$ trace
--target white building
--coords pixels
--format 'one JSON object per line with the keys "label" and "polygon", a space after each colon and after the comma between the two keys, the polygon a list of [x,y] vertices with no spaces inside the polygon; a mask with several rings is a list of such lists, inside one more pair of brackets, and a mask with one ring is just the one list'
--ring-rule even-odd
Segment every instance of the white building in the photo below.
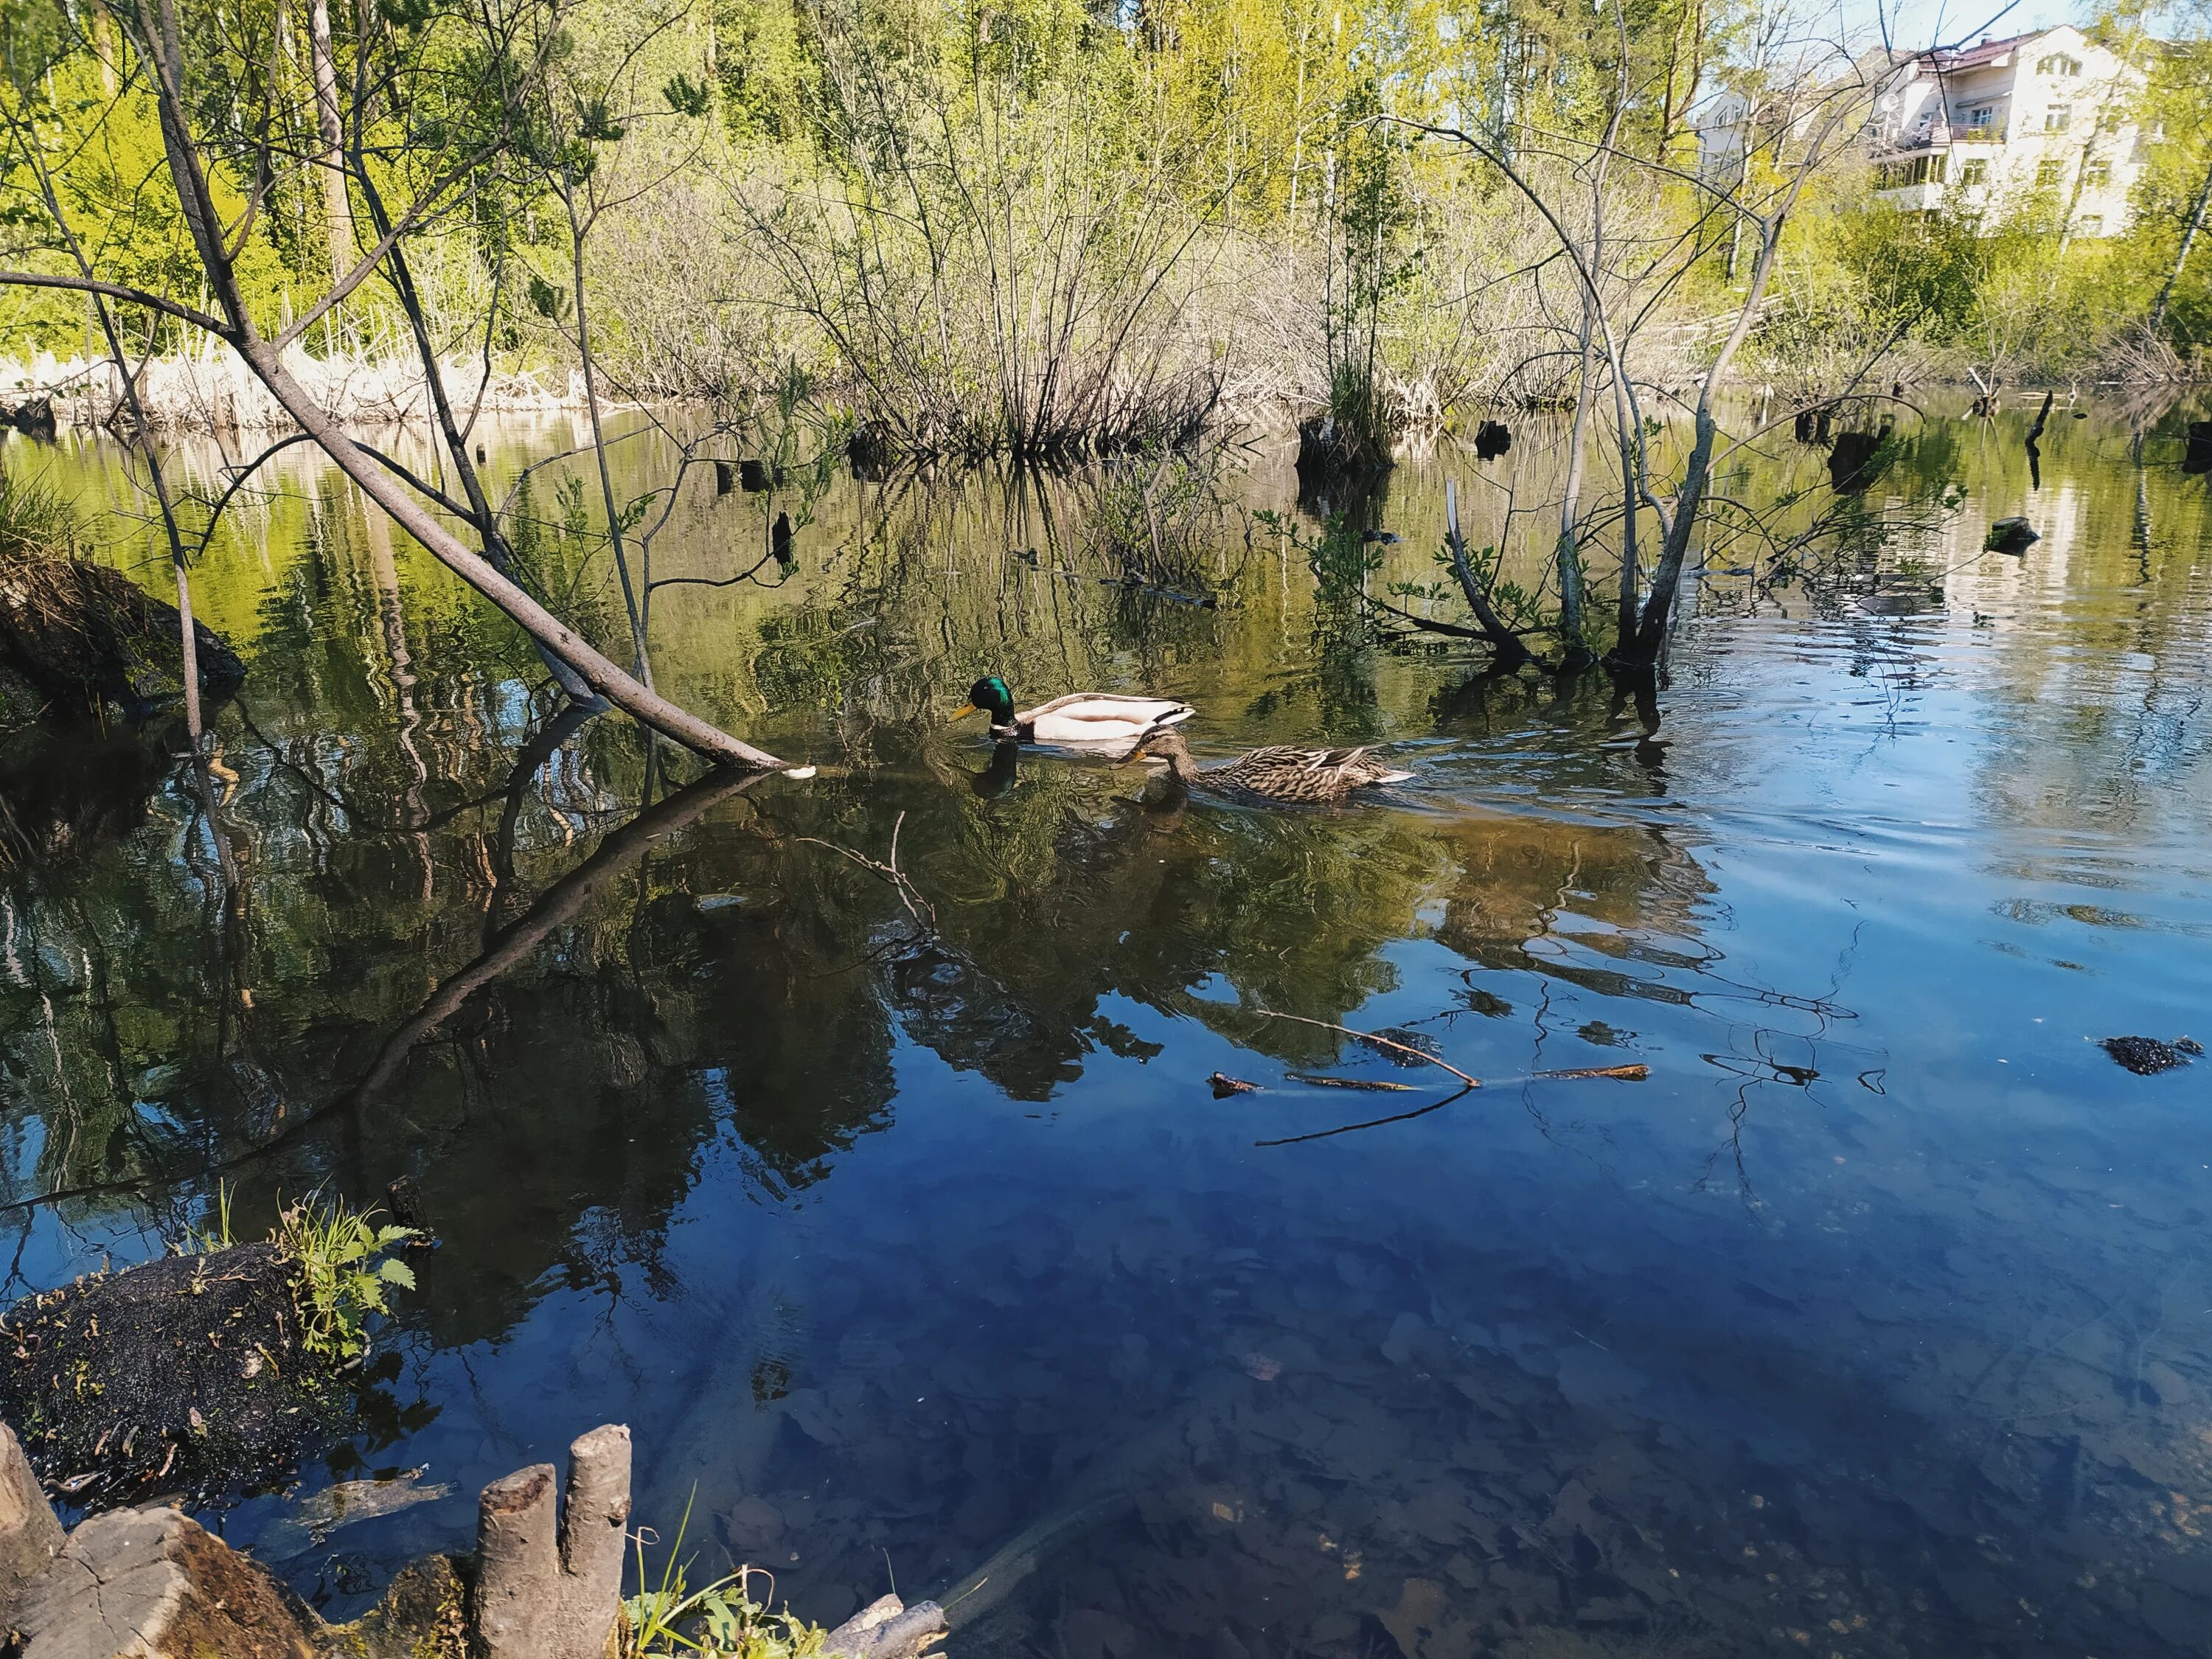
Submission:
{"label": "white building", "polygon": [[1878,199],[1915,211],[1944,209],[2002,215],[2035,207],[2049,210],[2074,236],[2114,234],[2127,226],[2131,191],[2144,162],[2134,105],[2146,81],[2142,70],[2069,25],[1960,48],[1916,56],[1880,98],[1869,131]]}

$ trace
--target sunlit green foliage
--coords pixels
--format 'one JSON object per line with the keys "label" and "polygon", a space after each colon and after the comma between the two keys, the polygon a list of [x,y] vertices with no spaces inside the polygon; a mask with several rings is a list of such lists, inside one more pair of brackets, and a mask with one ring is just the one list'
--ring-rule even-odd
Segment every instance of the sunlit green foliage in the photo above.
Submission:
{"label": "sunlit green foliage", "polygon": [[[272,325],[313,303],[383,218],[437,179],[447,196],[410,243],[416,278],[441,339],[484,341],[506,368],[564,373],[574,359],[568,236],[551,185],[599,177],[618,209],[586,260],[604,357],[620,383],[749,401],[802,367],[824,408],[885,422],[921,448],[1051,447],[1054,427],[1092,420],[1104,386],[1140,384],[1170,412],[1121,434],[1157,441],[1235,363],[1246,390],[1382,440],[1403,425],[1448,424],[1462,405],[1520,393],[1556,304],[1516,276],[1539,257],[1543,229],[1492,167],[1390,122],[1431,121],[1484,133],[1537,172],[1618,117],[1621,166],[1607,188],[1637,198],[1634,234],[1712,250],[1665,302],[1691,318],[1733,304],[1741,236],[1692,185],[1698,112],[1720,88],[1761,85],[1751,0],[1645,0],[1590,11],[1516,0],[1425,0],[1396,8],[1278,0],[1178,0],[1121,9],[1071,0],[672,0],[642,9],[604,0],[531,0],[477,14],[422,0],[387,0],[362,39],[352,8],[334,7],[336,74],[379,88],[347,137],[361,167],[344,224],[324,193],[307,31],[292,0],[248,0],[240,7],[185,7],[192,107],[252,311]],[[2109,241],[2068,237],[2062,212],[2027,208],[1980,222],[1878,208],[1862,167],[1817,179],[1796,213],[1754,361],[1819,389],[1883,343],[2012,374],[2082,360],[2146,315],[2170,270],[2205,177],[2206,57],[2187,44],[2147,52],[2146,172],[2132,230]],[[9,110],[0,172],[0,256],[33,271],[71,268],[45,191],[107,276],[193,301],[201,279],[166,173],[131,11],[12,0],[0,16]],[[0,350],[73,356],[96,338],[81,296],[0,289]],[[315,351],[389,347],[398,336],[389,294],[370,282],[305,343]],[[2207,331],[2203,258],[2177,283],[2164,327],[2185,350]],[[176,349],[190,331],[125,312],[131,340]],[[2108,29],[2196,35],[2187,16],[2116,18]],[[273,182],[256,174],[267,155],[290,159]]]}
{"label": "sunlit green foliage", "polygon": [[353,1358],[367,1349],[367,1321],[387,1311],[390,1289],[415,1289],[413,1269],[388,1253],[420,1236],[416,1229],[374,1223],[375,1212],[354,1212],[336,1200],[315,1195],[295,1202],[281,1212],[272,1239],[296,1272],[301,1343],[308,1352],[337,1362]]}
{"label": "sunlit green foliage", "polygon": [[700,1659],[813,1659],[824,1651],[825,1630],[750,1599],[751,1580],[758,1576],[773,1587],[772,1575],[748,1566],[700,1586],[688,1583],[688,1561],[680,1555],[691,1514],[688,1503],[684,1520],[663,1563],[657,1583],[647,1583],[646,1542],[641,1533],[635,1545],[639,1590],[623,1600],[618,1638],[622,1659],[678,1659],[678,1656],[696,1655]]}

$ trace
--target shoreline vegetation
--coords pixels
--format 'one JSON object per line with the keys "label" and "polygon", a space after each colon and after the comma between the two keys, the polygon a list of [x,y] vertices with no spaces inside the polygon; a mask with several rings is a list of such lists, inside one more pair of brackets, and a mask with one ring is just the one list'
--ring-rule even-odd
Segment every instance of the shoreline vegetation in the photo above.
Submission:
{"label": "shoreline vegetation", "polygon": [[[1937,356],[1887,366],[1907,392],[1957,393],[1974,399],[2037,397],[2045,391],[2180,394],[2212,382],[2212,360],[2185,360],[2169,347],[2140,337],[2110,343],[2102,356],[2045,374],[2029,368],[2011,380],[1986,378],[1970,363]],[[152,430],[170,437],[299,433],[300,425],[236,356],[219,349],[148,359],[137,366],[138,402]],[[11,408],[23,410],[40,437],[49,412],[53,430],[100,434],[130,419],[121,376],[111,360],[38,354],[28,361],[0,357],[0,427]],[[339,423],[373,430],[434,419],[439,391],[417,362],[397,355],[378,359],[321,357],[302,350],[288,360],[295,377]],[[481,366],[449,360],[441,363],[440,383],[466,382],[468,417],[580,414],[592,406],[580,369],[543,365],[482,373]],[[1295,403],[1237,404],[1224,397],[1171,447],[1201,456],[1213,437],[1231,434],[1261,441],[1296,441]],[[1393,434],[1395,452],[1443,439],[1474,443],[1477,429],[1495,415],[1572,411],[1576,399],[1570,394],[1449,406],[1431,424]],[[714,408],[710,400],[671,392],[657,398],[603,400],[605,410]],[[1740,377],[1730,392],[1747,401],[1787,398],[1787,373],[1764,379]],[[1680,383],[1654,383],[1670,392],[1694,391],[1701,374],[1686,360]],[[1818,409],[1825,400],[1812,398],[1791,406]]]}
{"label": "shoreline vegetation", "polygon": [[[1465,615],[1417,625],[1486,646],[1498,663],[1656,672],[1692,550],[1749,538],[1784,552],[1863,527],[1751,514],[1716,486],[1716,468],[1762,434],[1730,426],[1735,391],[1768,388],[1792,410],[1894,422],[1906,380],[1966,376],[1988,389],[2102,372],[2169,384],[2197,373],[2212,336],[2212,286],[2191,256],[2212,191],[2212,0],[2117,12],[2097,27],[2124,60],[2147,64],[2134,130],[2154,134],[2126,234],[2101,236],[2053,179],[1976,212],[1905,212],[1885,199],[1868,137],[1919,48],[1824,33],[1769,0],[1615,2],[1571,17],[1528,3],[1425,0],[1416,14],[1198,0],[1129,11],[1041,0],[1000,7],[821,0],[517,0],[493,8],[257,0],[234,19],[153,0],[93,9],[33,0],[0,21],[0,353],[51,355],[95,422],[131,445],[176,580],[189,743],[201,748],[189,568],[233,495],[282,447],[312,441],[385,514],[523,629],[572,700],[614,705],[714,766],[807,774],[667,700],[654,686],[649,539],[659,488],[619,498],[605,416],[683,398],[712,410],[709,435],[678,441],[677,471],[801,453],[862,472],[989,459],[1048,469],[1214,447],[1226,424],[1296,426],[1302,485],[1334,506],[1322,548],[1367,531],[1352,506],[1401,446],[1509,410],[1571,411],[1555,490],[1514,509],[1556,518],[1555,573],[1534,593],[1501,584],[1495,550],[1465,544],[1455,509],[1441,565]],[[534,591],[472,434],[485,409],[579,407],[599,483],[594,507],[629,637],[597,644]],[[179,501],[162,471],[164,435],[198,426],[266,438],[211,505]],[[361,441],[360,422],[400,416],[434,435],[428,477]],[[58,386],[37,377],[18,426],[52,427]],[[1705,135],[1725,127],[1729,165],[1711,166]]]}

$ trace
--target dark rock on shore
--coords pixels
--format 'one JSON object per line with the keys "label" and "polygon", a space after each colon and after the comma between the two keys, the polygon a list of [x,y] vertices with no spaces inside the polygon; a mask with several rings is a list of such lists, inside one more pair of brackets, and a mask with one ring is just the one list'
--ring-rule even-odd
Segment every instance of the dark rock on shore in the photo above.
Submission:
{"label": "dark rock on shore", "polygon": [[167,1256],[118,1272],[95,1275],[16,1304],[0,1322],[0,1416],[15,1425],[33,1464],[52,1491],[98,1508],[155,1492],[213,1492],[246,1488],[287,1474],[344,1416],[349,1397],[324,1358],[301,1347],[291,1267],[273,1244],[247,1243],[212,1254]]}

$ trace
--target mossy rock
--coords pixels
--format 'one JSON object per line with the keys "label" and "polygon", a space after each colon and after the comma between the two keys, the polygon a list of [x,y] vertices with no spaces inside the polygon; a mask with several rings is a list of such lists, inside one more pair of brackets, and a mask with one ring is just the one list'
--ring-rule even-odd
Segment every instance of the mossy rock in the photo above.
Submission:
{"label": "mossy rock", "polygon": [[328,1629],[322,1650],[332,1659],[469,1659],[471,1652],[467,1613],[468,1585],[459,1569],[467,1565],[440,1554],[410,1565],[401,1571],[378,1605],[359,1620]]}

